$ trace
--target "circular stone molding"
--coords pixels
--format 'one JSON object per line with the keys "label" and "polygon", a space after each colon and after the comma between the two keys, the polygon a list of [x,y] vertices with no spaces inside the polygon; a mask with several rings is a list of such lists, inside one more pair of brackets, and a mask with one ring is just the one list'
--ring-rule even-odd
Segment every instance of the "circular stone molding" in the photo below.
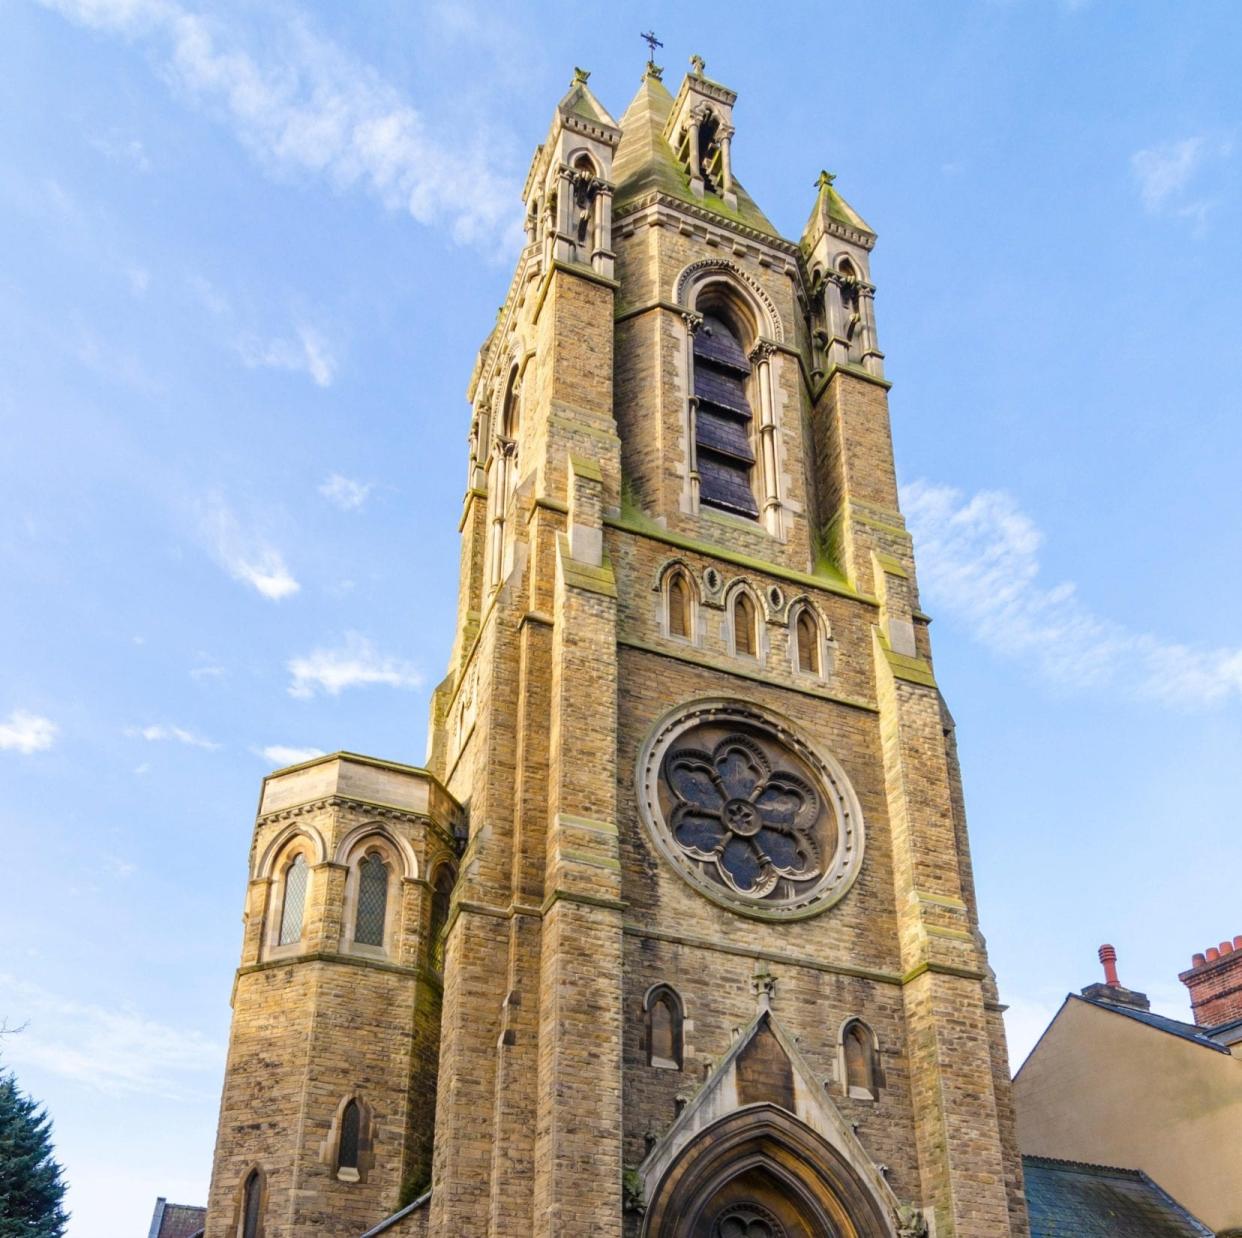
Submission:
{"label": "circular stone molding", "polygon": [[802,737],[788,720],[755,705],[709,698],[679,707],[659,722],[640,751],[637,772],[640,811],[648,834],[664,859],[700,894],[740,914],[766,920],[803,918],[820,913],[842,898],[858,875],[863,855],[864,827],[858,799],[839,764]]}

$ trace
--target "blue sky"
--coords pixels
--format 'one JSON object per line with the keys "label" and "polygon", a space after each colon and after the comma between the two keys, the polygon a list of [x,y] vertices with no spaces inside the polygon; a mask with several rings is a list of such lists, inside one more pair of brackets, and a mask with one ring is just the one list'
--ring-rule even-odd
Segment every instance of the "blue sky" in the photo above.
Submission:
{"label": "blue sky", "polygon": [[636,88],[652,24],[674,88],[692,52],[738,92],[735,170],[778,227],[799,235],[821,166],[881,236],[873,266],[898,457],[942,683],[958,723],[983,920],[1019,1057],[1067,991],[1097,978],[1096,945],[1117,944],[1122,979],[1186,1018],[1178,973],[1201,948],[1242,930],[1237,888],[1242,672],[1238,563],[1242,275],[1241,14],[1235,5],[976,0],[855,6],[803,3],[698,10],[594,3],[293,5],[168,0],[0,0],[0,572],[0,829],[10,873],[0,905],[0,1016],[27,1029],[3,1042],[3,1057],[51,1111],[72,1189],[72,1238],[115,1238],[143,1231],[156,1195],[205,1200],[253,813],[262,773],[308,750],[348,749],[420,761],[429,688],[442,673],[452,634],[470,366],[508,284],[527,160],[576,64],[617,116]]}

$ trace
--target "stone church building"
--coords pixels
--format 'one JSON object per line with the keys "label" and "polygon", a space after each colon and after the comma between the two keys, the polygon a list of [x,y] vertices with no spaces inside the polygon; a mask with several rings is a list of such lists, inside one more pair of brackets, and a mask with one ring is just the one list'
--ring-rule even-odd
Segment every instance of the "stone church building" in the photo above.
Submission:
{"label": "stone church building", "polygon": [[900,513],[869,262],[876,235],[821,173],[802,237],[782,238],[737,179],[731,152],[736,96],[695,61],[674,95],[653,63],[618,121],[576,73],[525,180],[526,246],[473,375],[457,625],[447,675],[435,691],[425,769],[342,752],[274,773],[264,781],[252,845],[244,933],[206,1226],[207,1238],[388,1235],[659,1238],[997,1238],[1028,1233],[1000,1006],[978,923],[953,726],[934,673],[909,536]]}

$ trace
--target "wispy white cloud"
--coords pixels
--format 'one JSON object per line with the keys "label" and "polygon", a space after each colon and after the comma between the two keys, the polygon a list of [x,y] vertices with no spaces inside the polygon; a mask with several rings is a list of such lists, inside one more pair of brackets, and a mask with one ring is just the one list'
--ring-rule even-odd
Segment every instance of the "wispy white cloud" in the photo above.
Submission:
{"label": "wispy white cloud", "polygon": [[1130,165],[1145,209],[1152,214],[1169,214],[1192,221],[1196,232],[1202,232],[1217,201],[1211,197],[1192,192],[1192,185],[1208,162],[1228,157],[1232,150],[1232,142],[1199,135],[1161,143],[1131,154]]}
{"label": "wispy white cloud", "polygon": [[[22,1034],[5,1038],[4,1053],[6,1063],[18,1066],[35,1066],[73,1080],[83,1088],[111,1095],[145,1095],[184,1099],[191,1091],[204,1090],[223,1064],[223,1047],[190,1028],[177,1028],[150,1018],[130,1005],[109,1008],[64,997],[8,975],[0,974],[1,1003],[12,1025],[26,1024]],[[192,1088],[191,1079],[196,1076],[203,1080],[200,1088]]]}
{"label": "wispy white cloud", "polygon": [[201,509],[201,529],[213,556],[234,579],[249,585],[269,600],[279,600],[299,591],[300,585],[286,565],[279,551],[258,534],[244,529],[234,513],[219,495],[211,495]]}
{"label": "wispy white cloud", "polygon": [[91,140],[92,147],[111,161],[126,164],[143,173],[149,172],[152,166],[142,141],[134,137],[127,137],[116,131],[112,131],[107,134],[97,136]]}
{"label": "wispy white cloud", "polygon": [[192,678],[198,681],[217,679],[223,678],[226,672],[223,666],[206,661],[192,668],[189,673]]}
{"label": "wispy white cloud", "polygon": [[1040,580],[1042,532],[1006,492],[986,491],[967,497],[960,490],[919,481],[902,489],[902,503],[915,539],[925,594],[934,606],[969,626],[978,639],[1001,655],[1031,661],[1046,677],[1060,685],[1110,687],[1137,696],[1187,708],[1202,707],[1242,697],[1242,647],[1200,648],[1135,631],[1095,613],[1069,581],[1048,586]]}
{"label": "wispy white cloud", "polygon": [[193,747],[214,751],[220,748],[219,743],[206,739],[187,729],[173,725],[154,724],[141,727],[132,727],[126,728],[125,734],[132,738],[141,738],[149,742],[161,742],[170,741]]}
{"label": "wispy white cloud", "polygon": [[0,725],[0,750],[12,750],[26,755],[51,748],[59,732],[58,726],[48,718],[22,709],[14,709]]}
{"label": "wispy white cloud", "polygon": [[301,747],[282,745],[277,744],[264,747],[255,751],[275,767],[279,768],[299,764],[325,754],[322,750],[312,747]]}
{"label": "wispy white cloud", "polygon": [[337,363],[333,350],[323,335],[312,327],[301,325],[296,328],[296,339],[277,338],[265,342],[250,336],[239,341],[237,347],[244,364],[250,368],[268,368],[306,374],[320,387],[329,387],[335,377]]}
{"label": "wispy white cloud", "polygon": [[340,647],[334,649],[320,648],[305,656],[292,658],[287,665],[292,677],[288,690],[290,695],[299,698],[309,698],[320,692],[335,696],[346,688],[378,684],[401,688],[416,688],[423,683],[423,675],[410,663],[379,653],[370,641],[357,632],[349,632]]}
{"label": "wispy white cloud", "polygon": [[517,184],[499,176],[496,135],[480,132],[472,145],[430,134],[422,117],[400,91],[370,67],[312,31],[304,19],[285,20],[275,49],[248,47],[245,35],[217,14],[208,16],[174,0],[42,0],[45,5],[84,25],[122,35],[141,44],[174,87],[184,96],[229,122],[241,141],[264,163],[278,170],[322,175],[337,189],[363,187],[391,209],[405,209],[422,224],[446,223],[457,240],[495,249],[500,240],[509,247],[521,242]]}
{"label": "wispy white cloud", "polygon": [[1169,199],[1183,191],[1203,160],[1207,140],[1202,136],[1195,136],[1136,151],[1131,157],[1131,167],[1138,184],[1144,205],[1151,211],[1159,211]]}
{"label": "wispy white cloud", "polygon": [[347,511],[360,509],[365,503],[373,488],[373,484],[359,482],[334,472],[318,488],[320,495],[342,510]]}

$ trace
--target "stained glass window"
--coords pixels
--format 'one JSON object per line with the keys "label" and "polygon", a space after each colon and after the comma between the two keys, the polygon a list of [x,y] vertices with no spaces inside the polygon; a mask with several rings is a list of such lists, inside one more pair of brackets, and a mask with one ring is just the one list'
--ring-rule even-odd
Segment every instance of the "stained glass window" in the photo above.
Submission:
{"label": "stained glass window", "polygon": [[309,870],[304,856],[299,854],[286,871],[283,903],[278,944],[283,945],[295,944],[301,939]]}
{"label": "stained glass window", "polygon": [[244,1190],[242,1238],[258,1238],[260,1231],[262,1192],[262,1179],[258,1170],[253,1170],[247,1178]]}
{"label": "stained glass window", "polygon": [[360,1108],[356,1100],[350,1100],[342,1114],[338,1152],[338,1168],[357,1169],[359,1156],[360,1126],[361,1121]]}
{"label": "stained glass window", "polygon": [[387,906],[389,869],[380,855],[373,853],[364,857],[359,866],[357,911],[354,938],[356,944],[383,946]]}

